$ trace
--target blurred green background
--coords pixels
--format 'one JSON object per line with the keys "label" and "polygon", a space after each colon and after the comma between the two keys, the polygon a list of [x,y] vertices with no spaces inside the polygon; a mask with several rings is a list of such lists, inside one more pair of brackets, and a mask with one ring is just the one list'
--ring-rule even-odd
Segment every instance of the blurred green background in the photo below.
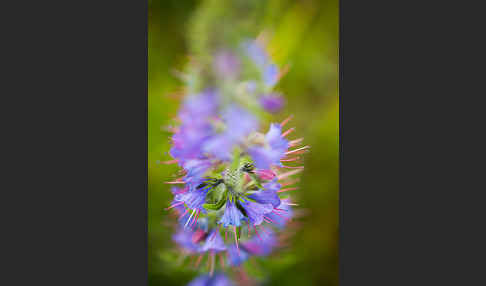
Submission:
{"label": "blurred green background", "polygon": [[[291,247],[274,255],[262,263],[267,278],[264,285],[338,285],[338,226],[339,152],[338,64],[339,29],[338,0],[268,1],[260,0],[257,15],[248,15],[248,19],[271,32],[270,47],[273,58],[281,66],[290,63],[290,71],[277,85],[276,90],[282,92],[288,101],[286,107],[274,117],[276,123],[292,113],[295,117],[289,125],[297,128],[291,138],[305,137],[305,143],[311,146],[311,152],[305,155],[305,170],[301,176],[300,189],[295,191],[294,198],[306,212],[306,216],[300,219],[302,226],[291,240]],[[168,254],[174,246],[171,240],[172,229],[166,225],[168,212],[163,210],[169,203],[171,196],[168,185],[164,184],[177,170],[176,166],[161,165],[157,161],[169,160],[169,134],[163,129],[176,113],[180,101],[169,94],[182,90],[182,83],[174,76],[173,69],[181,70],[186,63],[191,49],[189,31],[196,15],[208,7],[206,1],[180,0],[149,0],[148,23],[148,76],[149,80],[148,117],[148,160],[149,184],[148,189],[149,285],[184,285],[197,275],[191,268],[178,266],[176,259]],[[254,37],[261,31],[255,31]]]}

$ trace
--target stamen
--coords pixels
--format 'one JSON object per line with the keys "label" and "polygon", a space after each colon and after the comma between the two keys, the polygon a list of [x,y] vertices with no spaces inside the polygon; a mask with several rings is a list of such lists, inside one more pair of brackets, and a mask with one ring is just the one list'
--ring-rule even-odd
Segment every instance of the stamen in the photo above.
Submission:
{"label": "stamen", "polygon": [[293,118],[293,115],[291,115],[288,117],[283,121],[282,122],[280,125],[282,127],[287,123]]}
{"label": "stamen", "polygon": [[298,144],[302,142],[304,138],[299,138],[294,140],[293,140],[289,142],[289,146],[293,147],[294,146],[298,145],[300,145]]}
{"label": "stamen", "polygon": [[289,151],[285,153],[287,155],[303,150],[310,148],[310,146],[305,146],[303,147]]}
{"label": "stamen", "polygon": [[294,158],[282,159],[279,161],[283,162],[289,162],[296,161],[300,159],[300,157],[292,157]]}
{"label": "stamen", "polygon": [[221,266],[221,268],[225,268],[225,265],[224,258],[223,254],[219,253],[220,260]]}
{"label": "stamen", "polygon": [[291,188],[287,188],[279,190],[276,192],[279,193],[289,191],[295,190],[299,188],[297,187],[293,187]]}
{"label": "stamen", "polygon": [[286,205],[297,206],[298,206],[298,204],[292,203],[286,203]]}
{"label": "stamen", "polygon": [[184,210],[186,211],[178,218],[181,218],[188,213],[189,209]]}
{"label": "stamen", "polygon": [[250,225],[249,223],[247,224],[248,230],[248,238],[250,238],[250,232],[251,234]]}
{"label": "stamen", "polygon": [[270,222],[275,223],[275,222],[268,217],[265,216],[264,218],[268,219]]}
{"label": "stamen", "polygon": [[194,228],[197,224],[198,218],[201,211],[202,210],[198,210],[197,213],[196,217],[192,224],[192,230],[194,230]]}
{"label": "stamen", "polygon": [[166,165],[170,164],[174,164],[178,162],[177,158],[176,160],[171,160],[159,162],[162,164],[168,164]]}
{"label": "stamen", "polygon": [[281,136],[284,137],[294,131],[296,129],[293,127],[284,132]]}
{"label": "stamen", "polygon": [[164,183],[168,184],[185,184],[185,182],[181,181],[169,181]]}
{"label": "stamen", "polygon": [[195,264],[195,266],[197,269],[202,259],[205,254],[206,253],[202,253],[202,255],[201,253],[197,260]]}
{"label": "stamen", "polygon": [[280,217],[286,221],[289,219],[283,216],[283,215],[279,213],[274,210],[272,212]]}
{"label": "stamen", "polygon": [[253,227],[258,238],[263,242],[263,241],[258,232],[255,226],[253,226]]}
{"label": "stamen", "polygon": [[295,180],[283,183],[280,185],[283,187],[290,185],[291,185],[300,181],[300,179],[295,179]]}
{"label": "stamen", "polygon": [[268,232],[263,228],[265,227],[260,226],[260,230],[266,234],[267,236],[268,234]]}
{"label": "stamen", "polygon": [[179,205],[183,204],[185,202],[182,201],[177,203],[176,203],[164,209],[167,210],[168,210]]}
{"label": "stamen", "polygon": [[282,165],[281,169],[282,168],[295,169],[302,169],[305,167],[303,166],[290,166]]}
{"label": "stamen", "polygon": [[238,255],[240,254],[239,251],[238,239],[237,238],[236,226],[232,226],[235,228],[233,228],[234,232],[235,240],[238,253]]}
{"label": "stamen", "polygon": [[210,254],[211,261],[210,264],[210,274],[209,274],[212,278],[214,271],[215,257],[214,257],[215,255],[213,251],[211,251]]}
{"label": "stamen", "polygon": [[184,228],[186,228],[188,224],[191,220],[191,219],[193,216],[196,210],[194,209],[191,214],[189,218],[186,222],[184,226]]}
{"label": "stamen", "polygon": [[279,74],[277,76],[277,80],[280,80],[283,76],[287,74],[289,70],[289,66],[287,63],[287,65],[283,67]]}
{"label": "stamen", "polygon": [[302,171],[303,170],[302,168],[300,169],[293,170],[282,174],[280,174],[277,176],[278,180],[281,180],[287,177],[298,173]]}

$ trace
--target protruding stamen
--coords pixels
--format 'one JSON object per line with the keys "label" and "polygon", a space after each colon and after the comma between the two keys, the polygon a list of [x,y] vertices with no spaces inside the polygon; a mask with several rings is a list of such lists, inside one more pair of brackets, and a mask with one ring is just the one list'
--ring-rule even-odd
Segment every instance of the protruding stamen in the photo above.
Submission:
{"label": "protruding stamen", "polygon": [[309,146],[303,146],[305,147],[300,147],[300,148],[289,151],[285,153],[287,155],[292,154],[299,151],[303,150],[308,149],[311,147]]}
{"label": "protruding stamen", "polygon": [[281,121],[283,122],[279,125],[282,127],[287,123],[293,118],[293,115],[288,116],[284,121]]}
{"label": "protruding stamen", "polygon": [[288,73],[289,69],[289,65],[287,64],[288,65],[284,66],[277,76],[277,81],[279,81],[282,77]]}
{"label": "protruding stamen", "polygon": [[293,127],[284,132],[281,136],[284,137],[294,131],[296,129]]}
{"label": "protruding stamen", "polygon": [[292,203],[286,203],[286,205],[294,206],[298,206],[298,204]]}
{"label": "protruding stamen", "polygon": [[292,147],[298,145],[302,142],[304,138],[300,138],[293,140],[289,142],[289,146]]}
{"label": "protruding stamen", "polygon": [[282,168],[295,169],[302,169],[305,167],[303,166],[290,166],[282,165]]}
{"label": "protruding stamen", "polygon": [[297,156],[297,157],[290,158],[286,159],[282,159],[279,161],[284,162],[289,162],[296,161],[300,159],[301,158]]}
{"label": "protruding stamen", "polygon": [[283,216],[283,215],[279,213],[274,210],[272,212],[280,217],[286,221],[289,219]]}
{"label": "protruding stamen", "polygon": [[176,203],[166,208],[165,210],[169,210],[169,209],[173,208],[182,204],[184,204],[184,202],[182,201],[177,203]]}
{"label": "protruding stamen", "polygon": [[160,164],[165,164],[169,165],[170,164],[174,164],[178,162],[177,158],[176,160],[161,161]]}
{"label": "protruding stamen", "polygon": [[263,242],[263,241],[258,232],[255,226],[253,226],[253,227],[258,238]]}
{"label": "protruding stamen", "polygon": [[179,218],[181,218],[186,215],[189,211],[189,209],[186,209],[184,213],[182,215],[181,214]]}
{"label": "protruding stamen", "polygon": [[186,222],[184,226],[185,229],[191,220],[196,210],[194,209],[191,214],[187,221]]}
{"label": "protruding stamen", "polygon": [[263,217],[273,223],[276,223],[268,217],[266,216]]}
{"label": "protruding stamen", "polygon": [[239,248],[237,235],[236,226],[233,226],[234,233],[237,250],[239,256],[240,252],[239,254]]}
{"label": "protruding stamen", "polygon": [[196,227],[199,215],[201,211],[202,210],[198,210],[195,219],[191,225],[193,230],[194,230],[194,227]]}
{"label": "protruding stamen", "polygon": [[300,168],[302,169],[298,169],[294,170],[281,174],[277,176],[278,180],[281,180],[287,177],[298,173],[302,171],[304,169]]}
{"label": "protruding stamen", "polygon": [[299,188],[297,187],[290,187],[292,188],[287,188],[279,190],[276,192],[279,193],[289,191],[296,190]]}
{"label": "protruding stamen", "polygon": [[268,232],[263,228],[265,227],[260,226],[261,231],[265,233],[267,236],[268,234]]}
{"label": "protruding stamen", "polygon": [[169,181],[164,183],[168,184],[185,184],[185,182],[183,181]]}
{"label": "protruding stamen", "polygon": [[210,261],[211,259],[210,266],[210,271],[209,275],[212,277],[214,272],[215,256],[214,252],[212,250],[210,253]]}
{"label": "protruding stamen", "polygon": [[202,259],[205,254],[206,253],[204,253],[200,254],[201,255],[197,258],[195,266],[197,269]]}
{"label": "protruding stamen", "polygon": [[250,224],[249,223],[247,224],[248,230],[248,238],[250,238],[251,229],[250,228]]}
{"label": "protruding stamen", "polygon": [[300,179],[297,179],[287,182],[281,184],[282,188],[283,187],[290,185],[291,185],[300,181]]}
{"label": "protruding stamen", "polygon": [[219,255],[220,259],[219,258],[221,266],[222,269],[226,267],[225,266],[224,258],[223,254],[220,253]]}

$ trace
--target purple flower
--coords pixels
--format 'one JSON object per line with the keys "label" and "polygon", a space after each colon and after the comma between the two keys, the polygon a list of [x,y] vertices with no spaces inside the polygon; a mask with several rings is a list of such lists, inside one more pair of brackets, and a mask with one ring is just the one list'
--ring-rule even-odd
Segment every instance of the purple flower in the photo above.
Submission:
{"label": "purple flower", "polygon": [[218,224],[222,223],[224,227],[231,225],[238,227],[241,225],[241,220],[244,220],[245,218],[241,211],[237,208],[235,204],[228,200],[225,206],[225,210],[223,215],[219,221],[218,220]]}
{"label": "purple flower", "polygon": [[264,215],[269,213],[273,211],[273,206],[270,204],[262,204],[249,201],[245,201],[247,202],[242,202],[241,205],[245,210],[246,214],[253,225],[260,225],[263,221]]}
{"label": "purple flower", "polygon": [[179,201],[183,201],[187,206],[189,209],[193,209],[203,211],[201,212],[205,213],[205,209],[201,206],[205,203],[206,197],[206,196],[210,188],[211,187],[207,187],[199,189],[198,189],[181,194],[176,195],[175,200]]}
{"label": "purple flower", "polygon": [[287,221],[291,219],[293,215],[292,209],[291,208],[287,203],[288,199],[283,199],[280,204],[276,209],[274,212],[265,215],[272,221],[272,224],[280,228],[282,228],[286,225]]}
{"label": "purple flower", "polygon": [[270,228],[265,228],[259,232],[257,236],[254,236],[249,240],[243,243],[242,242],[242,246],[252,255],[261,256],[265,256],[271,253],[278,242],[273,232]]}
{"label": "purple flower", "polygon": [[272,87],[278,82],[279,71],[278,67],[274,64],[270,64],[264,68],[263,74],[263,78],[264,82],[267,86]]}
{"label": "purple flower", "polygon": [[235,104],[233,104],[224,111],[223,118],[227,125],[225,133],[233,142],[241,142],[245,137],[258,128],[258,121],[255,116],[239,106]]}
{"label": "purple flower", "polygon": [[277,95],[273,94],[270,94],[266,95],[261,95],[260,99],[260,103],[263,108],[267,111],[271,113],[275,113],[277,112],[283,107],[284,103],[283,98]]}
{"label": "purple flower", "polygon": [[208,252],[206,251],[218,252],[226,250],[226,247],[220,235],[218,230],[213,230],[207,237],[204,244],[202,246],[199,250],[201,252]]}
{"label": "purple flower", "polygon": [[254,200],[259,203],[264,204],[272,204],[274,208],[279,206],[281,202],[279,197],[277,193],[278,190],[280,190],[281,186],[277,181],[277,178],[274,178],[273,180],[263,185],[264,189],[247,196],[249,198]]}
{"label": "purple flower", "polygon": [[224,132],[215,136],[206,142],[203,147],[204,151],[211,154],[217,158],[226,161],[230,160],[232,156],[231,152],[236,145],[241,143],[249,134],[258,128],[258,122],[253,115],[237,105],[232,105],[224,111],[222,118],[226,125],[226,128]]}
{"label": "purple flower", "polygon": [[183,168],[186,170],[187,174],[186,174],[183,179],[186,184],[189,188],[190,190],[194,190],[203,180],[203,176],[205,172],[209,169],[211,165],[209,161],[205,160],[198,160],[195,159],[187,161],[183,164]]}
{"label": "purple flower", "polygon": [[187,286],[232,286],[234,285],[224,274],[218,273],[213,276],[205,275],[200,276],[191,281]]}
{"label": "purple flower", "polygon": [[247,41],[243,43],[244,48],[245,48],[248,55],[253,62],[260,68],[262,68],[268,64],[269,60],[268,61],[268,56],[264,49],[255,41]]}
{"label": "purple flower", "polygon": [[238,251],[238,249],[235,245],[231,245],[228,249],[228,256],[230,264],[234,266],[238,266],[240,265],[247,260],[250,256],[247,251],[241,248]]}
{"label": "purple flower", "polygon": [[273,87],[278,81],[279,69],[276,65],[272,63],[269,56],[262,46],[258,42],[254,41],[248,41],[243,44],[247,54],[254,63],[258,68],[262,74],[263,82],[269,87]]}
{"label": "purple flower", "polygon": [[216,54],[214,61],[214,68],[218,76],[225,78],[236,78],[239,72],[240,64],[239,59],[232,53],[228,51],[221,51]]}
{"label": "purple flower", "polygon": [[282,166],[280,159],[284,157],[286,152],[288,148],[288,141],[281,136],[281,128],[279,124],[271,124],[270,129],[265,136],[265,140],[266,146],[260,147],[249,147],[248,152],[253,159],[256,167],[260,169],[270,169],[270,165]]}
{"label": "purple flower", "polygon": [[199,249],[199,245],[193,242],[193,232],[181,229],[173,236],[173,240],[181,247],[191,252],[197,252]]}
{"label": "purple flower", "polygon": [[218,95],[212,91],[208,90],[203,93],[187,97],[181,110],[178,115],[179,119],[182,123],[178,131],[172,137],[172,141],[173,145],[170,151],[171,156],[179,161],[181,166],[188,160],[200,158],[202,153],[201,145],[213,134],[213,129],[208,119],[216,113],[219,103]]}

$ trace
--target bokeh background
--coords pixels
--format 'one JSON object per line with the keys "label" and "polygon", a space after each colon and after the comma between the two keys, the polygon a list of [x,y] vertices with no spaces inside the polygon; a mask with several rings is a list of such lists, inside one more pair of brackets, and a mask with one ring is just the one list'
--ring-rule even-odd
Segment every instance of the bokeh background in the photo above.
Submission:
{"label": "bokeh background", "polygon": [[[257,14],[248,15],[248,20],[269,31],[271,56],[281,66],[290,63],[290,71],[275,88],[286,95],[287,106],[275,116],[275,122],[279,122],[289,114],[295,115],[289,126],[295,126],[296,130],[291,138],[304,137],[306,144],[311,145],[311,152],[305,155],[305,170],[301,175],[300,189],[293,194],[302,209],[307,209],[306,216],[301,219],[301,228],[290,241],[292,246],[264,261],[265,285],[338,285],[338,227],[339,137],[338,77],[339,7],[338,0],[312,0],[292,1],[260,0]],[[148,23],[148,97],[148,160],[149,184],[148,189],[149,285],[184,285],[198,274],[194,270],[180,266],[172,251],[174,246],[171,240],[172,230],[166,223],[168,214],[165,210],[171,198],[168,185],[164,184],[177,170],[176,166],[159,164],[160,161],[169,160],[169,133],[163,129],[176,113],[180,102],[177,96],[182,84],[173,71],[182,69],[191,53],[190,34],[195,17],[212,9],[217,1],[171,0],[149,0]],[[260,31],[254,31],[255,38]]]}

